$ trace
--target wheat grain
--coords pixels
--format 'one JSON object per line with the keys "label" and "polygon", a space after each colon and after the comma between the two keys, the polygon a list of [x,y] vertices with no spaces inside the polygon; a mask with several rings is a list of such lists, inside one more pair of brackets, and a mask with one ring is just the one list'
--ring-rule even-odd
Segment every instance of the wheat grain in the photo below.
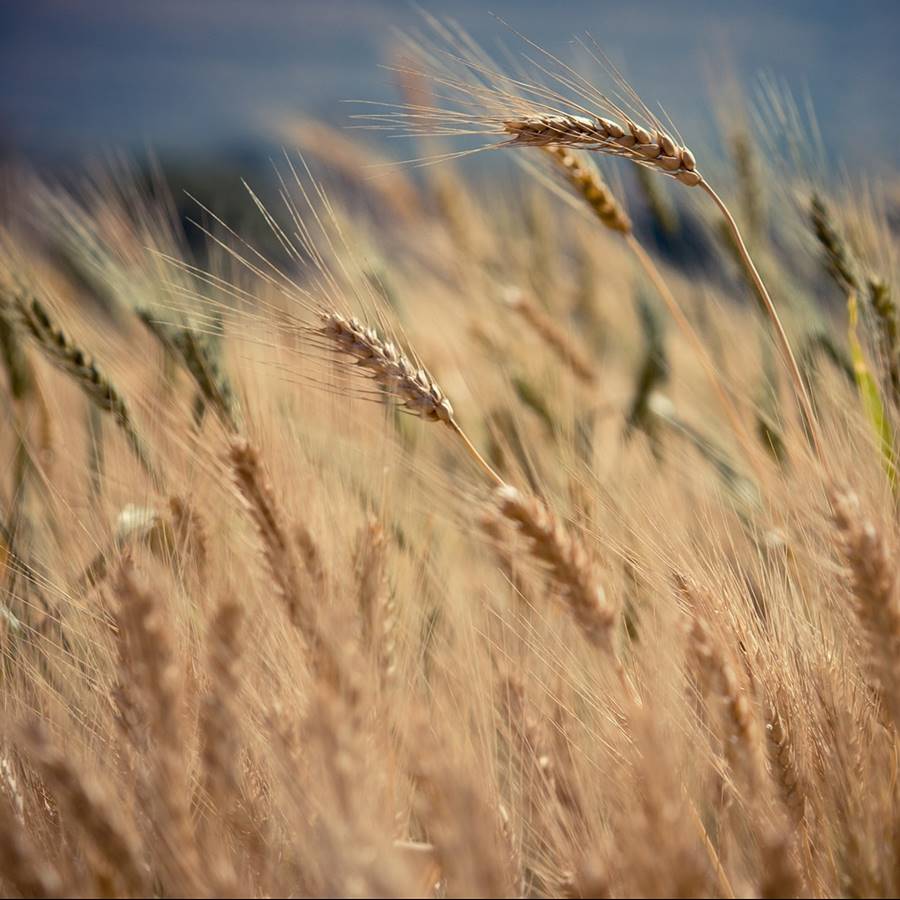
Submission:
{"label": "wheat grain", "polygon": [[160,475],[150,462],[146,449],[133,424],[128,406],[120,393],[103,373],[89,354],[70,339],[64,331],[54,323],[44,306],[35,297],[27,298],[18,292],[15,297],[17,307],[27,330],[50,361],[71,377],[87,396],[90,401],[101,410],[111,415],[125,437],[135,457],[145,470],[157,483],[161,483]]}
{"label": "wheat grain", "polygon": [[548,566],[575,619],[588,639],[596,645],[611,646],[617,616],[598,581],[582,541],[562,526],[547,506],[536,497],[528,497],[512,486],[505,485],[495,490],[494,501],[497,509],[527,539],[530,553]]}
{"label": "wheat grain", "polygon": [[382,338],[374,328],[364,325],[353,317],[347,318],[335,311],[323,315],[319,333],[333,342],[336,348],[356,359],[356,364],[370,375],[388,396],[394,397],[410,412],[427,420],[441,422],[450,427],[463,443],[471,456],[496,484],[503,484],[502,479],[482,457],[455,419],[452,405],[431,374],[422,365],[417,365],[391,340]]}
{"label": "wheat grain", "polygon": [[505,303],[521,316],[572,371],[586,384],[593,384],[595,380],[595,372],[585,352],[575,341],[551,316],[540,309],[518,289],[510,289],[505,292]]}
{"label": "wheat grain", "polygon": [[544,149],[562,171],[569,184],[580,194],[602,223],[612,230],[627,234],[632,231],[632,223],[625,210],[595,168],[585,163],[571,148],[551,144]]}
{"label": "wheat grain", "polygon": [[29,757],[38,767],[49,788],[66,811],[73,824],[85,835],[94,851],[124,883],[127,889],[141,896],[146,888],[145,869],[139,840],[132,827],[122,819],[99,784],[76,767],[70,759],[51,743],[46,729],[39,722],[32,722],[22,732],[22,743],[27,748]]}
{"label": "wheat grain", "polygon": [[665,132],[657,129],[654,133],[626,118],[624,125],[601,116],[591,117],[577,115],[537,114],[508,119],[503,122],[504,130],[513,137],[508,144],[545,147],[550,145],[573,146],[631,160],[673,177],[689,187],[699,185],[704,181],[696,168],[695,157],[688,148],[679,145]]}
{"label": "wheat grain", "polygon": [[832,493],[832,515],[839,534],[841,549],[852,576],[852,589],[857,601],[855,609],[866,640],[869,655],[868,666],[881,693],[882,701],[895,722],[900,726],[900,605],[897,594],[897,576],[891,550],[886,539],[871,521],[863,517],[858,496],[846,490],[837,490]]}

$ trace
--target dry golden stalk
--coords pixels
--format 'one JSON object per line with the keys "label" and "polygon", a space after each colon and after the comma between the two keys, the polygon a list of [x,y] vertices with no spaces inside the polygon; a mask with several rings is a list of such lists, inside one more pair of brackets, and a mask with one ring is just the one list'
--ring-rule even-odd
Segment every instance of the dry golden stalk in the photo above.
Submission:
{"label": "dry golden stalk", "polygon": [[35,298],[27,299],[18,293],[15,298],[20,315],[27,329],[47,358],[55,365],[70,376],[97,408],[111,415],[124,435],[136,459],[155,482],[161,483],[159,474],[151,464],[146,450],[134,427],[129,410],[121,394],[102,372],[88,353],[74,343],[62,329],[53,322],[44,306]]}
{"label": "dry golden stalk", "polygon": [[30,759],[38,769],[49,790],[59,803],[72,823],[84,834],[94,852],[124,884],[128,891],[143,896],[146,889],[145,868],[138,839],[131,827],[125,823],[115,811],[115,807],[96,782],[74,766],[70,758],[51,743],[45,728],[39,722],[33,722],[23,731],[22,742]]}
{"label": "dry golden stalk", "polygon": [[506,299],[507,305],[518,313],[535,331],[545,342],[572,370],[581,380],[588,384],[593,384],[595,380],[594,370],[584,350],[578,346],[572,337],[549,315],[539,308],[520,291],[514,289],[507,292]]}
{"label": "dry golden stalk", "polygon": [[152,812],[151,818],[161,853],[161,861],[172,887],[195,893],[203,882],[200,856],[195,839],[190,807],[190,788],[184,753],[186,744],[180,674],[172,630],[167,611],[156,593],[138,586],[130,559],[126,557],[119,570],[115,585],[118,600],[117,623],[127,668],[121,675],[123,684],[136,691],[151,760],[147,785]]}
{"label": "dry golden stalk", "polygon": [[537,146],[559,145],[580,147],[631,160],[676,178],[687,186],[695,186],[703,182],[691,151],[678,145],[670,136],[660,130],[653,133],[630,120],[625,120],[624,126],[604,117],[594,116],[548,114],[527,116],[503,121],[503,126],[506,132],[513,136],[510,144]]}
{"label": "dry golden stalk", "polygon": [[310,649],[315,670],[334,688],[352,694],[355,690],[349,679],[350,674],[342,662],[338,647],[321,622],[319,597],[310,597],[310,592],[303,590],[295,547],[290,540],[274,493],[264,474],[257,452],[245,439],[238,438],[233,441],[229,453],[229,460],[236,488],[244,502],[258,533],[267,569],[292,623],[297,627]]}
{"label": "dry golden stalk", "polygon": [[315,643],[319,634],[315,612],[304,603],[295,551],[282,520],[281,512],[272,489],[263,472],[257,451],[246,440],[237,439],[232,443],[229,453],[229,460],[236,487],[245,504],[257,530],[269,574],[293,624],[297,626],[307,640]]}
{"label": "dry golden stalk", "polygon": [[627,234],[633,230],[631,220],[595,167],[585,164],[572,149],[564,146],[552,145],[545,148],[548,154],[563,172],[566,179],[584,199],[602,223],[612,230]]}
{"label": "dry golden stalk", "polygon": [[222,831],[214,825],[220,821],[228,825],[235,824],[235,807],[240,796],[240,721],[236,700],[240,693],[241,683],[238,670],[242,647],[240,635],[243,610],[234,600],[226,600],[219,606],[209,628],[207,662],[210,685],[201,705],[199,723],[203,790],[213,808],[205,833],[204,845],[212,876],[216,883],[216,894],[228,896],[235,896],[235,874],[221,841]]}
{"label": "dry golden stalk", "polygon": [[394,397],[410,412],[427,420],[442,422],[454,431],[472,457],[497,485],[504,482],[477,450],[455,419],[452,405],[429,372],[423,367],[414,363],[393,341],[382,338],[374,328],[364,325],[353,317],[347,318],[335,311],[324,315],[318,333],[327,338],[341,351],[356,359],[356,365],[365,370],[388,396]]}
{"label": "dry golden stalk", "polygon": [[549,567],[555,582],[566,600],[574,617],[586,636],[593,644],[611,647],[617,615],[598,582],[587,552],[580,538],[567,530],[542,501],[535,497],[528,497],[512,486],[503,485],[494,493],[494,503],[499,511],[527,540],[531,554]]}
{"label": "dry golden stalk", "polygon": [[24,898],[55,898],[65,896],[59,875],[50,861],[44,858],[30,839],[20,818],[1,795],[0,798],[0,871],[2,880],[13,887]]}
{"label": "dry golden stalk", "polygon": [[797,768],[796,749],[792,740],[790,730],[785,723],[779,706],[770,699],[766,705],[766,733],[769,761],[777,783],[782,801],[794,827],[800,827],[805,817],[806,803],[806,790]]}
{"label": "dry golden stalk", "polygon": [[898,597],[896,565],[888,542],[872,522],[864,518],[856,495],[840,490],[832,496],[832,516],[839,533],[841,549],[852,576],[852,589],[857,601],[855,608],[869,650],[868,663],[875,685],[879,690],[883,704],[896,725],[900,728],[900,601]]}
{"label": "dry golden stalk", "polygon": [[357,589],[357,601],[361,616],[363,643],[375,660],[383,688],[392,681],[395,673],[395,637],[396,617],[393,599],[387,583],[385,567],[386,561],[385,535],[382,526],[373,518],[367,522],[360,535],[356,555]]}

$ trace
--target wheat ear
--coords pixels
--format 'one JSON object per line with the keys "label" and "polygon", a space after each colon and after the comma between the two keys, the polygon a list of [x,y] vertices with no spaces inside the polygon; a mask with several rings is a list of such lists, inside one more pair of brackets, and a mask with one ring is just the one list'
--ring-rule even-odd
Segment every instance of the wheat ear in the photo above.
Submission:
{"label": "wheat ear", "polygon": [[616,620],[616,613],[597,580],[587,552],[582,542],[562,525],[546,504],[535,497],[529,497],[510,485],[503,485],[494,493],[494,501],[498,510],[528,541],[530,554],[548,566],[575,619],[590,642],[596,645],[610,645]]}
{"label": "wheat ear", "polygon": [[43,856],[30,838],[20,815],[0,794],[0,869],[4,881],[11,885],[22,897],[60,898],[65,896],[59,874],[50,861]]}
{"label": "wheat ear", "polygon": [[22,741],[28,752],[28,756],[71,821],[78,827],[97,854],[124,883],[128,890],[140,897],[146,889],[145,865],[138,836],[126,821],[122,820],[116,813],[116,807],[97,782],[89,778],[72,763],[71,757],[51,743],[47,729],[36,719],[23,730]]}
{"label": "wheat ear", "polygon": [[857,600],[856,613],[867,643],[870,655],[869,668],[887,709],[896,723],[900,726],[900,604],[898,600],[896,566],[887,541],[872,522],[863,517],[858,499],[853,493],[837,492],[832,497],[832,516],[839,533],[842,552],[852,575],[852,589]]}
{"label": "wheat ear", "polygon": [[571,369],[578,378],[587,384],[593,384],[596,379],[594,369],[584,352],[557,322],[523,294],[520,290],[512,288],[506,293],[505,303],[525,320],[542,339]]}
{"label": "wheat ear", "polygon": [[652,132],[626,118],[624,126],[600,116],[556,115],[543,114],[506,119],[502,123],[505,131],[513,137],[504,146],[545,147],[551,145],[577,147],[628,160],[674,178],[687,186],[698,186],[706,192],[720,211],[732,236],[750,280],[771,322],[781,351],[792,378],[801,412],[808,426],[813,447],[818,459],[824,463],[821,439],[811,399],[777,310],[754,264],[735,220],[725,204],[696,168],[695,157],[689,149],[678,144],[662,130]]}
{"label": "wheat ear", "polygon": [[624,126],[607,118],[597,116],[591,117],[576,115],[531,115],[503,121],[504,130],[513,137],[508,144],[546,147],[550,145],[575,146],[631,160],[671,176],[691,187],[702,183],[702,176],[697,171],[694,157],[690,150],[677,144],[670,136],[658,129],[653,133],[626,118]]}
{"label": "wheat ear", "polygon": [[470,455],[498,486],[504,484],[503,480],[481,455],[455,419],[452,405],[431,374],[424,367],[415,364],[393,341],[383,338],[373,327],[364,325],[353,317],[346,317],[336,312],[323,314],[318,333],[328,339],[336,349],[354,358],[357,366],[365,371],[387,395],[393,397],[410,412],[428,421],[441,422],[450,428],[462,442]]}
{"label": "wheat ear", "polygon": [[824,252],[826,268],[845,296],[864,293],[867,297],[878,322],[882,348],[886,359],[888,376],[892,393],[895,403],[900,403],[900,322],[896,305],[891,295],[890,285],[881,276],[865,270],[836,226],[830,209],[821,195],[813,193],[810,204],[810,220],[816,237]]}
{"label": "wheat ear", "polygon": [[571,148],[558,145],[551,145],[544,148],[549,156],[561,171],[565,179],[586,202],[601,222],[610,229],[625,234],[630,234],[633,229],[631,220],[624,208],[594,167],[586,166],[579,157]]}
{"label": "wheat ear", "polygon": [[160,475],[151,463],[143,443],[134,427],[128,407],[123,397],[86,351],[80,347],[53,321],[45,307],[34,296],[28,299],[17,293],[15,300],[24,325],[46,357],[55,365],[71,377],[96,407],[112,416],[125,437],[135,457],[157,485],[162,483]]}

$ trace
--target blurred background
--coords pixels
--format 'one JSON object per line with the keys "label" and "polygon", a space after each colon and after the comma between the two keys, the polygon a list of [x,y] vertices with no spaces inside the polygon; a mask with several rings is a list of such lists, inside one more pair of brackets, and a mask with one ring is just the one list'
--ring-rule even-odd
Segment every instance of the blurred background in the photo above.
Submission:
{"label": "blurred background", "polygon": [[[387,0],[40,0],[0,2],[0,153],[44,166],[60,166],[121,151],[140,156],[150,149],[169,164],[207,166],[213,160],[247,170],[285,143],[292,118],[303,113],[343,126],[354,109],[342,101],[396,98],[392,73],[380,68],[396,45],[395,31],[419,28],[423,20],[415,5]],[[660,102],[695,145],[711,131],[710,99],[717,84],[734,75],[753,88],[766,73],[784,82],[799,99],[809,95],[831,144],[844,160],[894,167],[900,159],[900,124],[895,113],[900,70],[900,3],[805,0],[790,3],[701,0],[623,2],[572,0],[565,4],[519,0],[419,0],[423,10],[454,18],[484,46],[521,46],[514,35],[491,12],[557,54],[565,56],[573,35],[590,32],[642,94]]]}

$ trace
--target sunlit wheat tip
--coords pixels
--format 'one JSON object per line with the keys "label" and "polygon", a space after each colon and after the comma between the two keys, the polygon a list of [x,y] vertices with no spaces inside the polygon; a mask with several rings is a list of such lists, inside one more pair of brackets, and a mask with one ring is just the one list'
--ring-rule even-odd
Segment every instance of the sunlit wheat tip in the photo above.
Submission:
{"label": "sunlit wheat tip", "polygon": [[450,423],[453,418],[453,407],[432,376],[423,367],[418,367],[391,341],[380,337],[374,328],[365,326],[353,317],[347,318],[337,313],[324,314],[320,332],[334,342],[340,350],[355,358],[358,366],[366,370],[386,393],[397,398],[411,412],[428,420]]}
{"label": "sunlit wheat tip", "polygon": [[602,117],[590,117],[575,115],[547,115],[537,114],[502,121],[504,130],[513,137],[508,144],[540,146],[558,145],[563,146],[575,146],[629,159],[655,168],[676,178],[688,186],[699,185],[703,179],[697,170],[694,157],[690,150],[677,144],[670,136],[659,130],[653,133],[627,119],[624,127],[613,121]]}

